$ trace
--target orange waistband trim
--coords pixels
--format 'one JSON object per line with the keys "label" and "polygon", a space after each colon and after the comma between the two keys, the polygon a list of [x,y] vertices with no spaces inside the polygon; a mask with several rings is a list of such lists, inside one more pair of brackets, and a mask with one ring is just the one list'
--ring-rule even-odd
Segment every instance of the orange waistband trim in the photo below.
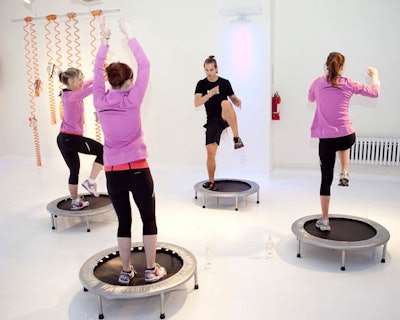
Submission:
{"label": "orange waistband trim", "polygon": [[60,133],[74,135],[83,136],[83,134],[81,133],[74,132],[60,131]]}
{"label": "orange waistband trim", "polygon": [[127,163],[118,165],[110,166],[104,166],[104,170],[105,172],[114,171],[120,171],[136,169],[142,169],[147,168],[149,167],[148,163],[146,159],[142,159],[140,160],[134,161]]}

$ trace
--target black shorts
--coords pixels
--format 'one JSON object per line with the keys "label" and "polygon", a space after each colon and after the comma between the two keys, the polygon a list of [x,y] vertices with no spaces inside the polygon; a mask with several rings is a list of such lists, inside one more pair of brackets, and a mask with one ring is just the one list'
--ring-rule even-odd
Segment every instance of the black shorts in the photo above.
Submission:
{"label": "black shorts", "polygon": [[336,152],[340,150],[342,151],[345,150],[350,149],[355,142],[356,140],[356,135],[357,134],[353,133],[351,134],[346,136],[334,138],[322,138],[318,141],[320,141],[319,146],[320,153],[329,152]]}
{"label": "black shorts", "polygon": [[206,133],[205,131],[206,139],[205,144],[208,145],[208,144],[217,143],[219,146],[220,140],[220,138],[222,133],[229,125],[226,121],[221,118],[220,119],[205,124],[203,128],[206,128]]}

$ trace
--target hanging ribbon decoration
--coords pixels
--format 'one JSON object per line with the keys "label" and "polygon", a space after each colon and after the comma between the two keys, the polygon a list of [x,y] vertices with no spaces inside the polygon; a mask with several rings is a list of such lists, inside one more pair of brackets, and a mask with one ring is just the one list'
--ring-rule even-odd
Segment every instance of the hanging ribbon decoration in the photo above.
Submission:
{"label": "hanging ribbon decoration", "polygon": [[67,36],[66,38],[67,42],[66,44],[68,48],[67,51],[67,58],[69,66],[74,66],[78,69],[81,69],[82,64],[81,63],[80,39],[79,33],[78,22],[76,18],[77,14],[72,12],[67,14],[68,19],[66,22],[66,31]]}
{"label": "hanging ribbon decoration", "polygon": [[50,15],[46,16],[47,21],[48,21],[45,27],[46,32],[45,37],[47,41],[46,43],[48,62],[48,71],[49,75],[48,80],[49,98],[50,108],[51,124],[55,124],[57,123],[55,103],[54,79],[53,74],[54,76],[55,63],[52,56],[52,48],[51,31],[49,28],[50,24],[56,19],[56,15]]}
{"label": "hanging ribbon decoration", "polygon": [[32,23],[33,19],[32,17],[27,17],[23,19],[26,23],[23,28],[25,33],[24,37],[25,45],[25,52],[27,72],[28,83],[30,110],[29,125],[33,130],[34,142],[35,146],[36,162],[37,166],[42,166],[41,157],[40,144],[38,128],[37,123],[35,102],[34,99],[40,95],[41,89],[41,82],[39,78],[38,58],[37,51],[37,46],[35,25]]}
{"label": "hanging ribbon decoration", "polygon": [[[90,33],[92,40],[90,43],[92,48],[91,52],[93,60],[92,61],[92,65],[94,66],[95,59],[97,46],[96,47],[97,41],[97,36],[96,38],[95,33],[96,27],[95,29],[94,23],[97,16],[98,18],[103,14],[103,10],[92,10],[91,13],[92,17],[89,24],[90,24]],[[97,116],[96,118],[95,127],[96,136],[96,140],[100,143],[102,142],[102,133],[100,124],[97,120]]]}
{"label": "hanging ribbon decoration", "polygon": [[[53,22],[54,24],[54,28],[55,36],[54,34],[55,42],[55,46],[56,48],[55,53],[57,57],[56,60],[56,64],[57,70],[62,70],[62,55],[61,38],[61,34],[59,29],[60,25],[56,20],[56,17]],[[63,117],[63,108],[62,99],[58,99],[59,103],[59,112],[60,118],[62,121]],[[62,84],[58,81],[59,88],[59,92],[61,92],[62,88]]]}

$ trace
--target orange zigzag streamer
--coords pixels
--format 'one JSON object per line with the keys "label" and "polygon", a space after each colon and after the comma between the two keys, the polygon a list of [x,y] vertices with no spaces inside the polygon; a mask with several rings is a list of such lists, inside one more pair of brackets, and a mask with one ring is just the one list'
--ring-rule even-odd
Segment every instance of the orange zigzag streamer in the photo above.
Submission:
{"label": "orange zigzag streamer", "polygon": [[[49,99],[50,108],[51,124],[56,124],[57,122],[55,104],[54,81],[53,77],[48,77]],[[45,27],[46,32],[45,37],[47,41],[46,43],[48,62],[49,65],[53,65],[52,56],[51,38],[50,37],[51,32],[49,28],[50,24],[56,19],[56,15],[49,15],[45,17],[48,21]]]}
{"label": "orange zigzag streamer", "polygon": [[80,38],[79,33],[78,22],[79,21],[75,20],[74,27],[75,31],[74,32],[75,39],[74,39],[76,55],[76,60],[77,68],[80,69],[82,65],[81,62],[81,58],[80,41],[79,42]]}
{"label": "orange zigzag streamer", "polygon": [[[57,67],[60,71],[62,68],[62,48],[60,44],[61,43],[60,32],[59,30],[60,24],[54,19],[55,45],[56,49],[55,52],[57,57],[56,59],[57,65]],[[59,111],[60,119],[63,119],[63,108],[62,99],[59,99]],[[59,91],[63,90],[62,89],[62,85],[59,81]]]}
{"label": "orange zigzag streamer", "polygon": [[73,61],[72,48],[73,50],[71,36],[72,35],[71,28],[71,22],[76,16],[76,14],[74,13],[68,13],[67,16],[69,19],[70,20],[66,20],[65,24],[66,26],[65,30],[66,34],[66,43],[67,49],[66,51],[68,64],[69,66],[73,66],[74,60]]}
{"label": "orange zigzag streamer", "polygon": [[[27,25],[24,25],[23,29],[25,33],[24,37],[25,45],[25,52],[27,72],[28,84],[30,108],[31,110],[29,119],[30,125],[33,129],[34,142],[35,146],[36,161],[37,167],[42,165],[41,159],[40,144],[39,133],[37,124],[36,111],[34,100],[35,96],[34,83],[34,76],[36,72],[38,73],[35,69],[37,66],[37,56],[36,39],[33,38],[37,36],[32,21],[32,17],[27,17],[24,19]],[[28,47],[33,44],[32,51]],[[33,62],[34,67],[30,67],[32,62]],[[32,53],[33,57],[29,57]]]}
{"label": "orange zigzag streamer", "polygon": [[[93,10],[92,12],[91,10],[92,18],[90,21],[90,28],[91,26],[90,34],[92,38],[91,44],[92,48],[92,49],[91,53],[93,58],[92,63],[94,66],[96,51],[96,47],[95,43],[97,39],[94,33],[95,32],[95,28],[94,24],[96,17],[99,17],[104,13],[100,10]],[[100,123],[99,123],[96,118],[95,127],[95,131],[96,139],[100,144],[102,141],[102,133]]]}

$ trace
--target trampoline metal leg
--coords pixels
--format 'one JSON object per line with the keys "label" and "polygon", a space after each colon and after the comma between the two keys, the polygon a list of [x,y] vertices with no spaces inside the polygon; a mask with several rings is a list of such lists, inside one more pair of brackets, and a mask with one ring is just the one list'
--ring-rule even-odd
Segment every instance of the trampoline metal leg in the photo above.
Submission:
{"label": "trampoline metal leg", "polygon": [[342,259],[341,270],[344,271],[345,271],[345,250],[342,250]]}
{"label": "trampoline metal leg", "polygon": [[301,256],[301,241],[298,237],[298,248],[297,257],[300,258]]}
{"label": "trampoline metal leg", "polygon": [[385,263],[386,252],[387,246],[387,241],[383,246],[382,252],[382,256],[381,263]]}
{"label": "trampoline metal leg", "polygon": [[259,191],[257,191],[257,203],[259,203]]}
{"label": "trampoline metal leg", "polygon": [[197,191],[195,191],[195,199],[199,198],[198,197],[197,195]]}
{"label": "trampoline metal leg", "polygon": [[90,217],[86,216],[86,222],[87,228],[87,232],[90,232],[89,218]]}
{"label": "trampoline metal leg", "polygon": [[52,229],[52,230],[56,230],[56,217],[58,216],[51,215]]}
{"label": "trampoline metal leg", "polygon": [[235,199],[235,210],[238,211],[238,196],[236,196]]}
{"label": "trampoline metal leg", "polygon": [[203,195],[203,203],[202,208],[205,208],[205,195]]}
{"label": "trampoline metal leg", "polygon": [[164,319],[165,318],[164,303],[164,293],[161,293],[160,296],[160,319]]}
{"label": "trampoline metal leg", "polygon": [[102,300],[102,296],[99,295],[99,319],[104,319],[103,308]]}
{"label": "trampoline metal leg", "polygon": [[194,272],[194,289],[197,289],[195,290],[199,289],[198,281],[197,268],[197,266]]}

